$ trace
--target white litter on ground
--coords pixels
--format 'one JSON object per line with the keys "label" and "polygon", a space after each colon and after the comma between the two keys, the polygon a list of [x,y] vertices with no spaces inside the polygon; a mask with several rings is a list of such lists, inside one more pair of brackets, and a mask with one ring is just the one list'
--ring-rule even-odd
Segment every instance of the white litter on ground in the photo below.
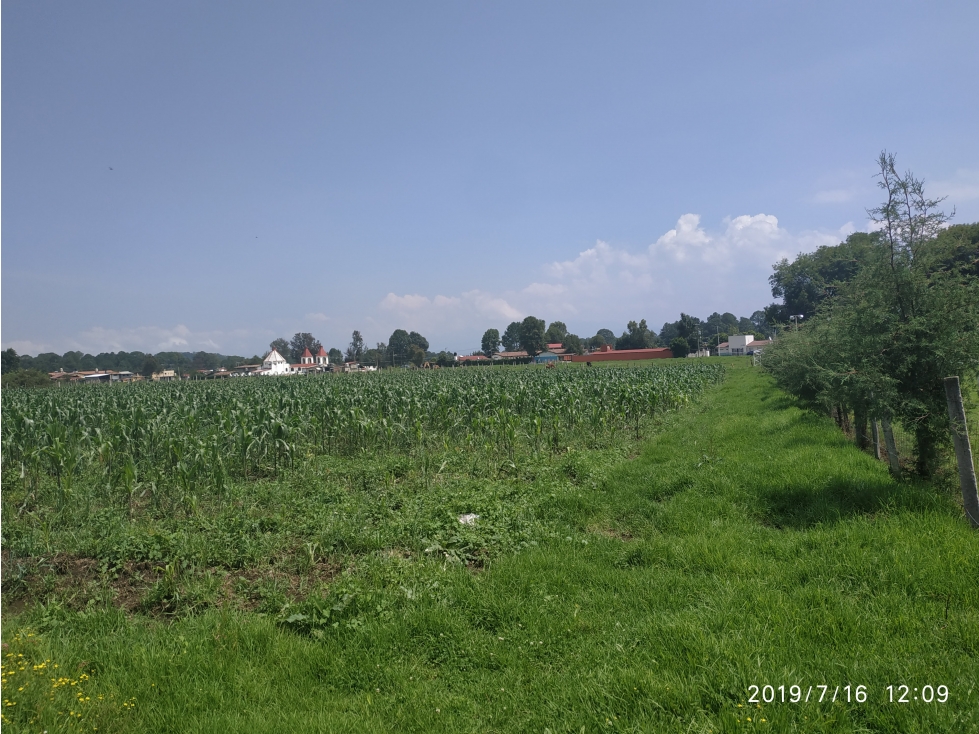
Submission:
{"label": "white litter on ground", "polygon": [[470,524],[474,524],[479,517],[479,515],[474,513],[467,513],[459,516],[458,521],[462,524],[466,525]]}

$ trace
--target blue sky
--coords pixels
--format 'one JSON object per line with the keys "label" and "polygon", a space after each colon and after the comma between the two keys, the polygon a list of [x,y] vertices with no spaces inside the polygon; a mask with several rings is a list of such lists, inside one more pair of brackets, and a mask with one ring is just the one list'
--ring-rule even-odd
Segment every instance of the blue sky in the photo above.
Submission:
{"label": "blue sky", "polygon": [[716,310],[745,315],[773,301],[766,281],[773,262],[867,228],[865,209],[878,203],[873,162],[884,147],[958,209],[955,222],[979,221],[979,43],[979,3],[820,2],[671,3],[358,3],[14,2],[2,5],[2,345],[23,353],[170,349],[252,355],[276,337],[309,330],[328,346],[345,347],[354,328],[372,345],[400,327],[420,330],[436,349],[472,352],[484,330],[530,314],[563,321],[582,336],[644,317],[655,328],[685,311],[703,317]]}

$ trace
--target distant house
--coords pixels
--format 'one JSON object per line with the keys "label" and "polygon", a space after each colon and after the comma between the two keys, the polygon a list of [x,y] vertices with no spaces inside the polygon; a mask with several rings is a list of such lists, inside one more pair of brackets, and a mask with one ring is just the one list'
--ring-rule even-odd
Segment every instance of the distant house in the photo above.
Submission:
{"label": "distant house", "polygon": [[761,353],[764,347],[772,342],[769,340],[755,340],[754,335],[748,334],[746,335],[734,335],[729,338],[728,342],[724,342],[718,345],[718,356],[743,356]]}
{"label": "distant house", "polygon": [[151,380],[157,382],[168,382],[178,380],[175,369],[165,369],[160,372],[152,373]]}
{"label": "distant house", "polygon": [[492,359],[495,361],[507,364],[520,364],[532,362],[532,358],[527,351],[519,350],[517,351],[505,351],[493,355]]}
{"label": "distant house", "polygon": [[487,364],[491,363],[491,359],[482,354],[476,354],[474,355],[460,355],[455,358],[455,361],[462,366],[468,366],[474,364]]}
{"label": "distant house", "polygon": [[561,360],[561,355],[558,354],[552,351],[546,351],[534,357],[534,364],[555,364]]}

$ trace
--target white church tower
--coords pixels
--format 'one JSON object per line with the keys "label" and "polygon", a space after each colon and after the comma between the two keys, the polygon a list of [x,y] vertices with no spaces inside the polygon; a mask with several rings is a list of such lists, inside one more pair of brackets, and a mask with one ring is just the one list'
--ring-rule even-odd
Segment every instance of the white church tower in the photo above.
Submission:
{"label": "white church tower", "polygon": [[290,370],[290,366],[288,362],[276,349],[272,349],[269,353],[263,360],[262,367],[262,374],[269,375],[278,375],[289,374]]}

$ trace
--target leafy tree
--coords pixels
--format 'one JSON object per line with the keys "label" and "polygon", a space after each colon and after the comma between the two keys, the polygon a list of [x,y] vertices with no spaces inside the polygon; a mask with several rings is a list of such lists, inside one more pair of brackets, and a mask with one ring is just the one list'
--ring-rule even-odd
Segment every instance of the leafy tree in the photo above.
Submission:
{"label": "leafy tree", "polygon": [[278,338],[270,343],[270,349],[276,350],[287,362],[292,363],[294,362],[289,342],[283,338]]}
{"label": "leafy tree", "polygon": [[441,367],[450,367],[455,365],[455,354],[447,351],[441,351],[435,356],[434,361]]}
{"label": "leafy tree", "polygon": [[648,329],[646,320],[644,319],[639,322],[632,321],[628,322],[626,330],[616,342],[616,349],[640,349],[649,348],[655,345],[656,336]]}
{"label": "leafy tree", "polygon": [[149,379],[155,373],[160,372],[160,365],[156,357],[147,354],[138,373]]}
{"label": "leafy tree", "polygon": [[842,244],[831,246],[822,246],[812,253],[799,255],[790,263],[786,258],[773,266],[774,272],[769,278],[773,296],[783,300],[782,308],[771,308],[770,316],[779,317],[779,323],[787,323],[789,315],[801,315],[807,319],[813,316],[821,303],[836,292],[839,287],[853,278],[879,238],[879,233],[853,233]]}
{"label": "leafy tree", "polygon": [[605,344],[615,347],[616,339],[615,334],[611,330],[602,328],[597,331],[596,336],[602,337]]}
{"label": "leafy tree", "polygon": [[501,343],[499,331],[491,327],[485,331],[481,341],[482,352],[485,356],[490,357],[499,352],[500,344]]}
{"label": "leafy tree", "polygon": [[388,341],[387,354],[389,360],[392,366],[399,366],[405,364],[410,360],[412,343],[409,333],[402,329],[397,329],[391,335]]}
{"label": "leafy tree", "polygon": [[943,231],[950,216],[937,209],[942,200],[926,198],[922,183],[910,173],[897,174],[894,157],[885,152],[878,158],[880,186],[887,196],[885,203],[867,212],[880,227],[847,279],[835,281],[835,294],[821,297],[814,314],[798,332],[787,331],[762,358],[781,385],[812,405],[835,409],[836,415],[854,415],[859,434],[869,415],[893,415],[915,438],[915,470],[922,476],[932,476],[949,441],[948,423],[943,378],[949,375],[975,375],[979,365],[979,279],[973,267],[979,259],[979,245]]}
{"label": "leafy tree", "polygon": [[547,328],[545,335],[546,343],[563,343],[563,341],[568,332],[566,324],[560,321],[553,321]]}
{"label": "leafy tree", "polygon": [[351,341],[348,346],[345,357],[347,361],[359,361],[362,359],[364,351],[364,341],[362,335],[358,330],[353,330]]}
{"label": "leafy tree", "polygon": [[18,387],[22,388],[45,387],[53,386],[53,382],[47,373],[34,369],[22,369],[4,373],[2,377],[2,388]]}
{"label": "leafy tree", "polygon": [[342,352],[338,349],[334,347],[328,351],[328,358],[331,364],[342,364],[344,360]]}
{"label": "leafy tree", "polygon": [[2,362],[0,362],[0,373],[5,374],[21,369],[21,360],[16,351],[12,348],[2,351]]}
{"label": "leafy tree", "polygon": [[681,358],[686,357],[689,352],[689,346],[687,340],[680,336],[676,336],[670,344],[670,349],[674,357]]}
{"label": "leafy tree", "polygon": [[321,342],[313,337],[312,333],[304,332],[297,332],[292,338],[289,345],[292,356],[295,362],[299,362],[305,350],[309,349],[312,355],[316,355],[322,346]]}
{"label": "leafy tree", "polygon": [[520,325],[520,348],[532,356],[540,353],[546,348],[545,333],[545,322],[532,316],[527,316]]}
{"label": "leafy tree", "polygon": [[421,367],[426,358],[426,351],[416,344],[411,344],[410,351],[409,361],[417,367]]}
{"label": "leafy tree", "polygon": [[512,352],[518,350],[520,346],[520,335],[521,323],[516,321],[509,324],[501,338],[504,351]]}
{"label": "leafy tree", "polygon": [[562,347],[568,352],[579,355],[584,353],[584,347],[581,339],[576,334],[566,334],[562,342]]}
{"label": "leafy tree", "polygon": [[212,370],[216,369],[219,363],[219,355],[200,351],[195,353],[192,360],[192,367],[196,370]]}
{"label": "leafy tree", "polygon": [[408,334],[410,343],[425,352],[429,349],[429,343],[427,339],[417,332],[413,331]]}

